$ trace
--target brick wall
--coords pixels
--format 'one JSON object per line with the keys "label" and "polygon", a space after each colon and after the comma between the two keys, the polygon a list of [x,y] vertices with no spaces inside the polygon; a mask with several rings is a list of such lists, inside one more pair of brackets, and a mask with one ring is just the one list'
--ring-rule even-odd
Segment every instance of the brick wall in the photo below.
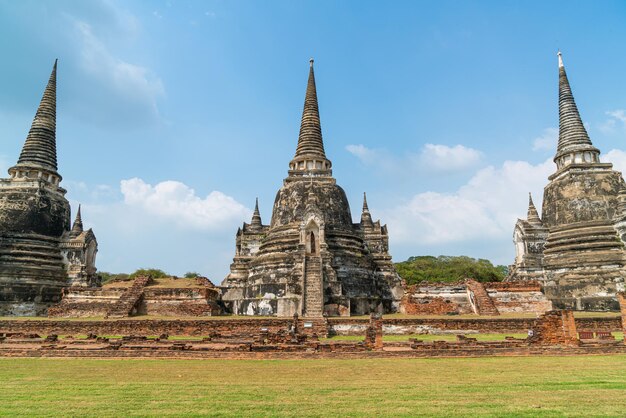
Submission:
{"label": "brick wall", "polygon": [[620,305],[621,317],[622,325],[624,336],[624,341],[626,341],[626,294],[625,292],[621,292],[617,294],[617,297]]}
{"label": "brick wall", "polygon": [[[272,332],[287,329],[292,325],[292,318],[250,319],[237,319],[142,320],[134,319],[125,319],[104,321],[58,320],[0,320],[0,333],[7,332],[70,335],[88,334],[109,335],[157,335],[164,334],[175,335],[206,336],[216,333],[228,335],[239,334],[257,334],[262,327]],[[384,334],[428,334],[449,333],[454,331],[485,333],[525,333],[533,327],[535,318],[383,318]],[[337,318],[328,318],[328,330],[339,335],[363,335],[369,323],[369,319]],[[607,331],[614,332],[623,330],[620,317],[576,318],[576,325],[579,331]],[[326,323],[324,319],[314,320],[299,319],[301,332],[323,336],[326,332]]]}
{"label": "brick wall", "polygon": [[531,344],[546,345],[579,346],[580,342],[578,336],[573,312],[568,310],[553,310],[546,313],[537,319],[533,327],[533,334],[529,340]]}

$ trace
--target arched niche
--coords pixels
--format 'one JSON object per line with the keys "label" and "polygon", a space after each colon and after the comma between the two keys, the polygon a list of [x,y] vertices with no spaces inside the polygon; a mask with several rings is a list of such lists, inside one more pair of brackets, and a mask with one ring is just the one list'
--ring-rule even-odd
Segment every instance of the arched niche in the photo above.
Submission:
{"label": "arched niche", "polygon": [[306,254],[311,255],[320,255],[320,245],[323,241],[323,234],[322,230],[321,223],[318,219],[314,218],[310,218],[306,223],[301,235],[301,239],[305,246]]}

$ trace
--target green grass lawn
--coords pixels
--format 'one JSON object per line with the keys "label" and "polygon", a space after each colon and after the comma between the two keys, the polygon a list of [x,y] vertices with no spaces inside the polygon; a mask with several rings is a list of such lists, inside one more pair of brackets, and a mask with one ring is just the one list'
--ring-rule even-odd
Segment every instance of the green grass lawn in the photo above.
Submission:
{"label": "green grass lawn", "polygon": [[295,360],[271,361],[241,360],[99,360],[75,359],[0,359],[0,415],[57,416],[136,416],[141,415],[164,416],[196,415],[229,416],[466,416],[624,416],[626,409],[626,356],[589,356],[585,357],[515,357],[456,359]]}

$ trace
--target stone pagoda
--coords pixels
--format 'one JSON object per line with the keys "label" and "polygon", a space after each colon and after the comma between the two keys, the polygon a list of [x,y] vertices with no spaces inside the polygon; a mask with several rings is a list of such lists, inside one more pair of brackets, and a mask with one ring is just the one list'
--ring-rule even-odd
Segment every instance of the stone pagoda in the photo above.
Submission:
{"label": "stone pagoda", "polygon": [[51,75],[17,163],[8,170],[10,178],[0,180],[0,315],[44,315],[47,308],[60,300],[63,288],[68,286],[68,272],[61,248],[62,242],[70,229],[70,206],[65,196],[66,190],[59,186],[62,178],[57,169],[56,138],[56,85],[57,63],[55,62]]}
{"label": "stone pagoda", "polygon": [[289,164],[288,176],[276,196],[270,225],[263,225],[257,204],[250,224],[246,223],[237,231],[235,256],[230,273],[222,284],[222,300],[227,309],[235,314],[289,316],[296,313],[308,317],[367,314],[371,312],[395,312],[403,294],[403,289],[388,252],[388,235],[386,226],[372,220],[365,197],[361,222],[353,223],[349,204],[345,193],[332,176],[332,164],[325,154],[319,114],[313,64],[311,60],[301,125],[295,156]]}
{"label": "stone pagoda", "polygon": [[60,244],[62,253],[66,267],[70,286],[93,287],[97,287],[101,285],[100,279],[96,272],[95,261],[98,248],[97,240],[93,231],[90,227],[87,231],[83,227],[80,204],[71,230],[64,233]]}
{"label": "stone pagoda", "polygon": [[626,274],[626,253],[624,246],[626,235],[626,186],[620,172],[614,171],[611,163],[600,162],[600,151],[593,145],[583,124],[573,97],[561,55],[559,52],[559,139],[555,158],[556,172],[549,177],[549,184],[545,187],[541,219],[529,210],[528,221],[518,221],[515,230],[516,260],[511,270],[510,280],[537,278],[542,281],[546,296],[551,299],[555,308],[586,310],[600,310],[617,309],[616,292],[623,291]]}
{"label": "stone pagoda", "polygon": [[544,277],[544,248],[546,239],[548,235],[548,230],[543,223],[533,202],[531,195],[529,193],[529,205],[526,219],[518,219],[514,229],[514,239],[516,256],[514,265],[511,266],[510,275],[515,276],[516,280],[537,280],[542,281]]}

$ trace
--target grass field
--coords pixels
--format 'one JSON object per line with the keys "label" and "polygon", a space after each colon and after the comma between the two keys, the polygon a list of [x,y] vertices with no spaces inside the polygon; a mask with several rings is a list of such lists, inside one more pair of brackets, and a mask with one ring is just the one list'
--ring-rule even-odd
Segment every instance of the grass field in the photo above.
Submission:
{"label": "grass field", "polygon": [[98,360],[74,359],[0,359],[0,415],[56,416],[60,415],[131,416],[143,415],[280,416],[531,416],[624,416],[626,412],[626,356],[588,356],[584,357],[532,357],[452,359],[298,360],[268,361],[242,360]]}

